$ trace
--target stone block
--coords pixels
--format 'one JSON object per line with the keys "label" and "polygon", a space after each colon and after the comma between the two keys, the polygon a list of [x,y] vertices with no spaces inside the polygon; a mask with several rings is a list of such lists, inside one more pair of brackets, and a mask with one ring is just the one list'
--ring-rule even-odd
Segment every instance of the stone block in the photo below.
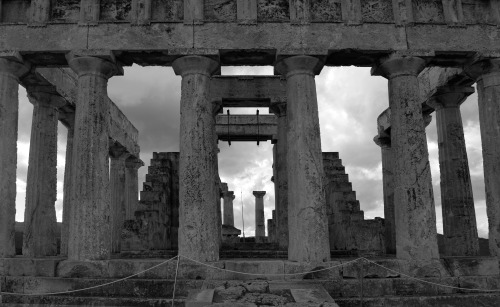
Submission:
{"label": "stone block", "polygon": [[54,258],[38,259],[17,257],[15,258],[3,258],[3,267],[4,275],[9,276],[40,276],[51,277],[55,276],[56,272],[56,268],[58,264],[61,260],[61,258]]}
{"label": "stone block", "polygon": [[[167,264],[159,265],[166,260],[159,259],[149,260],[132,259],[126,260],[119,259],[109,260],[108,268],[109,276],[113,278],[121,278],[129,276],[149,269],[155,266],[160,265],[160,266],[138,275],[137,278],[150,278],[154,279],[163,278],[167,278]],[[175,263],[175,260],[170,261]]]}
{"label": "stone block", "polygon": [[[341,261],[335,261],[323,262],[315,264],[311,263],[302,263],[298,262],[284,261],[284,279],[288,280],[301,279],[315,279],[328,280],[332,279],[337,280],[341,278]],[[324,269],[334,267],[323,271],[310,273],[311,271],[315,271]],[[287,274],[295,274],[293,275],[285,275]],[[304,273],[302,274],[296,274],[298,273]]]}
{"label": "stone block", "polygon": [[[498,276],[493,277],[493,276],[463,276],[458,278],[458,283],[460,288],[475,289],[488,291],[489,290],[495,290],[499,289],[500,285],[500,277]],[[476,293],[479,291],[470,291],[463,289],[458,290],[458,292],[463,293]]]}
{"label": "stone block", "polygon": [[284,267],[284,261],[225,261],[225,269],[233,271],[252,274],[252,275],[236,273],[234,272],[225,272],[225,278],[235,280],[263,279],[270,280],[276,280],[283,279]]}
{"label": "stone block", "polygon": [[494,257],[446,257],[442,259],[442,261],[445,267],[450,273],[453,276],[484,276],[499,275],[499,263],[498,258]]}
{"label": "stone block", "polygon": [[423,264],[405,260],[397,260],[399,263],[401,271],[400,272],[407,275],[414,277],[448,277],[451,275],[448,271],[444,266],[439,260],[434,260]]}
{"label": "stone block", "polygon": [[190,290],[188,294],[188,296],[185,302],[185,306],[188,307],[200,307],[208,305],[211,305],[213,300],[214,294],[214,290],[212,289],[203,289],[201,290],[198,289],[194,290]]}
{"label": "stone block", "polygon": [[[344,279],[355,278],[359,278],[359,276],[363,276],[363,278],[389,278],[400,277],[400,274],[397,272],[401,272],[400,261],[393,259],[382,259],[378,260],[374,259],[369,259],[372,261],[376,263],[376,264],[368,262],[364,260],[360,260],[356,262],[347,264],[342,267],[342,276]],[[345,261],[342,262],[346,264],[349,260]]]}
{"label": "stone block", "polygon": [[295,302],[302,303],[314,303],[335,302],[332,298],[328,293],[323,287],[320,286],[314,289],[292,289],[290,290]]}
{"label": "stone block", "polygon": [[57,277],[73,278],[71,277],[78,278],[101,277],[109,277],[109,273],[108,268],[109,261],[106,260],[102,261],[79,261],[67,260],[59,263],[57,267]]}
{"label": "stone block", "polygon": [[454,287],[458,287],[459,283],[457,278],[420,278],[424,281],[406,278],[399,279],[392,279],[393,284],[394,294],[399,296],[400,295],[438,295],[455,293],[458,291],[453,288],[449,288],[450,286]]}
{"label": "stone block", "polygon": [[343,280],[341,287],[341,297],[358,297],[362,296],[371,297],[376,297],[390,295],[394,295],[394,289],[392,285],[392,279],[351,279],[349,280]]}

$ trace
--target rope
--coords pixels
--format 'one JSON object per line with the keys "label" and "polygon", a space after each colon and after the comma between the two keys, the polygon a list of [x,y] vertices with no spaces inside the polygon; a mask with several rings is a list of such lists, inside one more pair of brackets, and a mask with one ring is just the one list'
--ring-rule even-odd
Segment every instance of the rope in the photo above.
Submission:
{"label": "rope", "polygon": [[171,307],[174,307],[175,295],[177,279],[178,271],[179,267],[180,257],[177,257],[177,262],[175,275],[174,282],[172,297],[172,302]]}

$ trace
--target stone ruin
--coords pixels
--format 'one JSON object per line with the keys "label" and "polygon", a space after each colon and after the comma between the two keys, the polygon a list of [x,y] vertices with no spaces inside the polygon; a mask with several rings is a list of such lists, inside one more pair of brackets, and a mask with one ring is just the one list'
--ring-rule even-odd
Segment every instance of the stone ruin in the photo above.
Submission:
{"label": "stone ruin", "polygon": [[[256,296],[251,283],[233,282],[244,278],[239,272],[267,274],[266,296],[286,289],[287,306],[297,306],[310,293],[326,293],[343,306],[362,304],[367,300],[379,305],[465,305],[500,306],[499,295],[486,290],[498,290],[500,242],[499,136],[500,58],[500,2],[496,0],[282,0],[82,0],[78,1],[4,0],[0,2],[0,276],[2,303],[13,306],[45,303],[59,305],[164,305],[165,287],[177,289],[182,299],[167,298],[169,303],[188,306],[221,303],[221,292],[241,291],[237,301],[263,306],[263,294]],[[388,109],[379,116],[374,141],[381,147],[385,220],[365,220],[337,155],[321,151],[315,79],[324,66],[349,66],[372,67],[372,74],[388,79]],[[274,145],[275,218],[270,223],[272,243],[256,243],[248,248],[273,247],[276,260],[254,261],[225,258],[222,240],[221,183],[218,174],[216,141],[272,141]],[[135,64],[146,66],[170,66],[182,78],[180,150],[177,167],[169,155],[157,154],[139,203],[137,169],[143,165],[139,155],[138,132],[107,95],[107,79],[124,73],[123,67]],[[479,257],[479,245],[460,105],[474,90],[475,83],[478,95],[489,233],[489,257]],[[15,210],[19,84],[26,88],[34,110],[30,149],[22,257],[15,255]],[[144,280],[127,280],[119,287],[80,292],[80,296],[26,295],[83,288],[94,280],[116,280],[136,273],[163,260],[122,258],[122,252],[153,249],[175,250],[183,260],[143,274]],[[439,249],[425,129],[433,112],[438,130],[444,232],[442,253]],[[58,120],[68,128],[63,217],[59,255],[54,204],[56,193],[55,154]],[[220,76],[220,66],[273,65],[276,77]],[[269,107],[273,117],[224,117],[218,114],[223,107]],[[385,257],[352,264],[331,251],[341,249]],[[176,266],[185,282],[172,282]],[[212,268],[196,266],[187,260],[212,263]],[[316,267],[343,267],[319,274]],[[335,304],[323,296],[315,305]],[[423,285],[421,280],[448,287]],[[482,289],[472,294],[467,288]]]}

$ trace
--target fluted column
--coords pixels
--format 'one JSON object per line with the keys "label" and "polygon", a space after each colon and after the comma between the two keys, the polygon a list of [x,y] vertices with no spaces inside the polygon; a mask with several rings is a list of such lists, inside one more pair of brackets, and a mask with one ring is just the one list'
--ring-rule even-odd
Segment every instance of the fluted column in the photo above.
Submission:
{"label": "fluted column", "polygon": [[222,192],[223,196],[223,204],[224,208],[223,219],[223,224],[226,225],[234,226],[234,218],[233,205],[233,201],[235,197],[233,191]]}
{"label": "fluted column", "polygon": [[74,127],[74,112],[68,120],[67,133],[66,153],[65,162],[65,168],[63,190],[63,215],[61,229],[61,241],[60,254],[63,256],[68,256],[68,251],[69,227],[70,223],[71,213],[70,213],[72,204],[71,199],[71,189],[72,167],[73,163],[72,161],[73,149]]}
{"label": "fluted column", "polygon": [[92,260],[109,259],[111,252],[111,238],[109,180],[109,130],[110,126],[109,105],[107,94],[107,87],[108,79],[115,74],[120,73],[121,69],[115,64],[112,54],[108,54],[97,57],[72,52],[67,56],[69,65],[76,73],[78,77],[77,103],[73,147],[73,157],[71,189],[72,208],[70,222],[70,235],[68,243],[68,258],[72,260]]}
{"label": "fluted column", "polygon": [[180,206],[179,211],[179,254],[200,261],[216,261],[219,257],[219,242],[217,226],[217,214],[214,207],[220,194],[216,193],[213,182],[216,177],[216,166],[217,153],[214,146],[215,134],[215,121],[214,112],[215,106],[209,100],[210,75],[217,69],[218,63],[210,58],[199,56],[185,56],[175,60],[172,65],[176,74],[182,76],[181,99],[180,140],[179,193]]}
{"label": "fluted column", "polygon": [[19,79],[29,71],[29,67],[23,64],[20,54],[5,55],[0,52],[0,161],[0,248],[0,258],[15,256],[15,223],[16,201],[16,179],[17,157],[18,115],[19,102],[18,97]]}
{"label": "fluted column", "polygon": [[27,257],[34,257],[55,256],[57,252],[57,223],[55,205],[57,197],[57,154],[58,108],[67,102],[51,88],[36,87],[28,89],[29,100],[33,105],[33,113],[30,143],[29,161],[27,179],[23,240],[23,255]]}
{"label": "fluted column", "polygon": [[111,237],[112,253],[119,253],[121,250],[121,234],[125,217],[125,203],[127,191],[126,188],[126,170],[125,162],[129,155],[124,148],[112,146],[109,153],[110,159],[110,205]]}
{"label": "fluted column", "polygon": [[276,66],[277,71],[287,77],[287,134],[288,214],[289,241],[288,254],[289,260],[313,262],[326,261],[330,260],[330,250],[328,232],[328,226],[323,179],[324,174],[322,156],[315,79],[315,74],[321,69],[322,64],[318,58],[307,56],[292,56],[279,61]]}
{"label": "fluted column", "polygon": [[422,108],[419,99],[419,87],[417,77],[425,66],[425,61],[417,57],[402,57],[394,55],[383,60],[379,66],[372,71],[375,74],[382,75],[389,80],[389,99],[391,111],[391,144],[393,159],[394,199],[395,209],[397,257],[403,259],[412,260],[418,263],[425,263],[439,258],[436,225],[435,210],[424,120],[422,114]]}
{"label": "fluted column", "polygon": [[253,191],[253,195],[255,196],[255,237],[265,237],[265,228],[264,207],[264,202],[263,197],[266,193],[266,191]]}
{"label": "fluted column", "polygon": [[467,73],[477,81],[480,128],[482,145],[487,214],[489,227],[489,245],[491,256],[500,256],[500,166],[500,77],[500,59],[493,59],[478,62],[467,69]]}
{"label": "fluted column", "polygon": [[396,254],[396,233],[395,224],[394,201],[393,162],[390,136],[381,136],[377,135],[374,140],[377,145],[381,147],[382,157],[383,192],[384,204],[385,234],[385,238],[386,254]]}
{"label": "fluted column", "polygon": [[134,219],[138,204],[138,188],[139,190],[138,181],[138,169],[144,165],[143,161],[135,157],[129,157],[125,162],[125,180],[126,184],[125,199],[125,220],[130,220]]}
{"label": "fluted column", "polygon": [[435,109],[438,138],[441,196],[444,243],[445,249],[444,254],[450,256],[476,256],[479,252],[479,246],[473,195],[461,115],[460,110],[460,105],[475,90],[471,87],[465,87],[455,88],[450,87],[439,89],[427,103]]}
{"label": "fluted column", "polygon": [[288,224],[288,184],[287,161],[287,152],[288,148],[287,141],[287,127],[286,102],[280,102],[271,103],[271,111],[278,117],[277,130],[277,139],[274,152],[274,162],[275,176],[274,180],[275,186],[276,219],[274,220],[276,240],[280,250],[288,250],[289,235]]}

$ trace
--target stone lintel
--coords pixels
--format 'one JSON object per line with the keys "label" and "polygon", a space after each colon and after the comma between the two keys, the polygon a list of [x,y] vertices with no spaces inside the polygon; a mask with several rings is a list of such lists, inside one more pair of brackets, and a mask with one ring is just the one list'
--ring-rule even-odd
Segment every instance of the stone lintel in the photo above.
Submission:
{"label": "stone lintel", "polygon": [[219,140],[226,141],[263,141],[272,140],[277,134],[277,119],[275,115],[259,115],[258,121],[256,115],[230,115],[228,120],[228,115],[216,115],[216,132]]}

